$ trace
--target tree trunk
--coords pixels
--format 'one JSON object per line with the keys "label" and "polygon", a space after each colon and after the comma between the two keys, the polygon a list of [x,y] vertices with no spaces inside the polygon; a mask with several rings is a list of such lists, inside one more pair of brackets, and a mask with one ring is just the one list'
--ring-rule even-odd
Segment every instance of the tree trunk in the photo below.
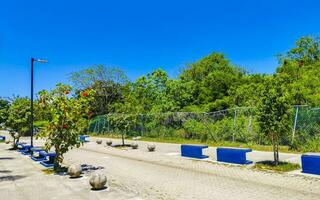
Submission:
{"label": "tree trunk", "polygon": [[122,135],[122,146],[124,146],[125,145],[124,140],[124,132]]}
{"label": "tree trunk", "polygon": [[272,134],[272,143],[273,147],[274,159],[274,163],[276,166],[279,165],[279,147],[278,140],[275,134]]}
{"label": "tree trunk", "polygon": [[57,172],[59,171],[60,167],[59,159],[60,155],[60,151],[59,147],[55,147],[55,150],[56,156],[54,160],[54,171]]}

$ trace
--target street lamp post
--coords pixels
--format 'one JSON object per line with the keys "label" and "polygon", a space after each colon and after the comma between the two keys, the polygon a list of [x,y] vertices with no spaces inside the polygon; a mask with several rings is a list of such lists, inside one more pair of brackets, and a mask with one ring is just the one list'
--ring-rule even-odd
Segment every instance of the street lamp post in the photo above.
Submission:
{"label": "street lamp post", "polygon": [[46,63],[48,61],[41,59],[39,59],[31,58],[31,103],[30,107],[31,109],[30,126],[31,142],[31,147],[33,147],[33,138],[34,128],[33,124],[34,118],[34,108],[33,104],[34,90],[34,62]]}

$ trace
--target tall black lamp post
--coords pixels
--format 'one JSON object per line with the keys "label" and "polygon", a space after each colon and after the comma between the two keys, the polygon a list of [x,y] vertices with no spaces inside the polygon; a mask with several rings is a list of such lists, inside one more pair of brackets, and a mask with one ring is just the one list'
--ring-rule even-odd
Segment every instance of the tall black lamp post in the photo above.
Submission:
{"label": "tall black lamp post", "polygon": [[31,109],[30,126],[31,142],[31,147],[33,147],[33,137],[34,129],[33,125],[34,117],[33,100],[34,94],[34,62],[38,62],[43,63],[49,62],[47,60],[31,58]]}

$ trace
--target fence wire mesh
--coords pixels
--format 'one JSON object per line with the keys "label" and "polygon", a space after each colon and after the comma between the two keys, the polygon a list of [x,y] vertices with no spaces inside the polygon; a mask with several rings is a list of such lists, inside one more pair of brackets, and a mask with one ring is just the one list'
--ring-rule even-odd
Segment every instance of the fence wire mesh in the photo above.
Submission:
{"label": "fence wire mesh", "polygon": [[[266,136],[259,131],[259,124],[257,120],[256,111],[255,107],[242,107],[238,108],[229,109],[206,113],[179,112],[150,114],[110,114],[98,116],[91,121],[89,128],[89,132],[99,134],[119,134],[121,133],[115,124],[114,119],[117,119],[117,116],[131,116],[126,118],[128,129],[126,132],[127,135],[132,137],[139,136],[155,138],[173,138],[196,139],[203,141],[209,141],[217,142],[224,141],[259,144],[270,144]],[[314,139],[320,137],[320,108],[314,108],[306,106],[295,106],[293,111],[292,121],[288,122],[292,127],[292,133],[284,134],[281,140],[281,145],[290,145],[294,142],[303,143]]]}

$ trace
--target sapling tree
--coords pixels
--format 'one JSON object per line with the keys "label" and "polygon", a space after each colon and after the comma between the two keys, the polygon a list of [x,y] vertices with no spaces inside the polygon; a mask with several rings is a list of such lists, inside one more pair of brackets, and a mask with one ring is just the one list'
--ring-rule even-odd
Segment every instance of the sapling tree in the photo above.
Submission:
{"label": "sapling tree", "polygon": [[54,164],[54,170],[56,171],[60,169],[63,161],[63,155],[69,150],[75,147],[80,147],[81,143],[79,139],[80,134],[84,133],[88,126],[88,118],[90,118],[90,104],[93,100],[94,90],[85,90],[81,92],[78,96],[70,97],[70,95],[72,88],[71,86],[62,84],[58,84],[56,88],[50,92],[46,91],[41,91],[40,94],[39,106],[43,109],[47,110],[49,114],[49,124],[42,130],[38,136],[41,137],[46,138],[45,147],[47,151],[53,148],[56,154],[56,158]]}
{"label": "sapling tree", "polygon": [[125,136],[132,128],[136,122],[136,118],[134,115],[128,114],[108,114],[107,116],[109,121],[111,122],[112,126],[113,126],[121,132],[122,142],[122,146],[125,146],[125,140],[124,142]]}
{"label": "sapling tree", "polygon": [[279,144],[281,136],[287,133],[290,128],[290,124],[291,114],[290,115],[291,106],[289,100],[289,96],[286,90],[282,86],[281,81],[278,77],[274,76],[275,77],[268,77],[266,80],[265,88],[263,89],[260,101],[258,104],[258,111],[257,116],[260,126],[260,131],[270,138],[273,147],[274,157],[274,164],[277,165],[279,164]]}

